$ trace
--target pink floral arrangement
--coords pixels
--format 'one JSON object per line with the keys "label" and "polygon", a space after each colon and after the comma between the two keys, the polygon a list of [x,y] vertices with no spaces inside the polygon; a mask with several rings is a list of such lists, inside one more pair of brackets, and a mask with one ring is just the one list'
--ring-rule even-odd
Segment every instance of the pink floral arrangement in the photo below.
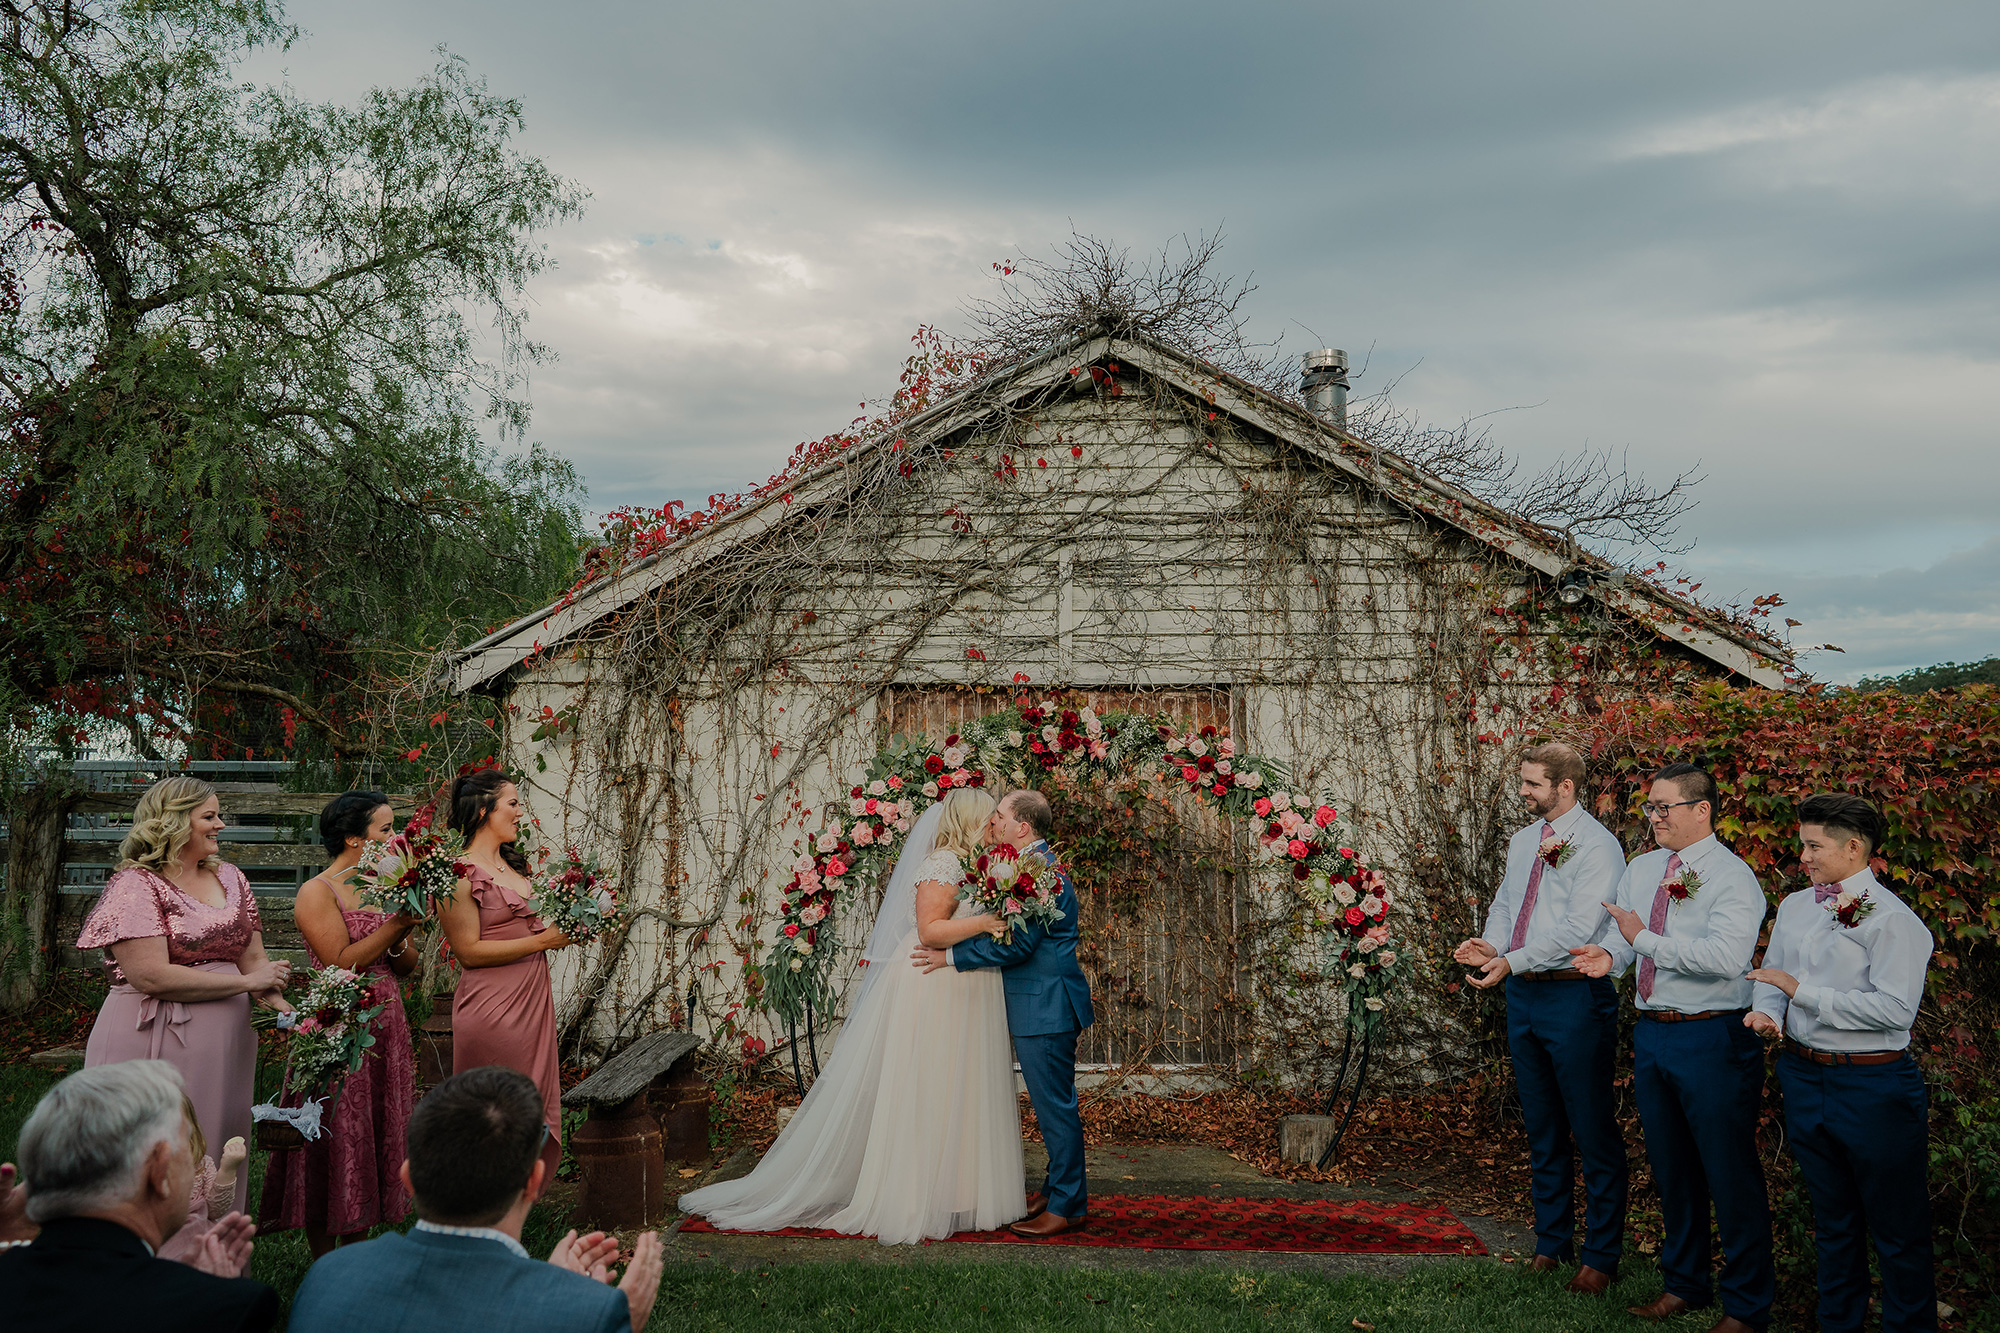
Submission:
{"label": "pink floral arrangement", "polygon": [[435,807],[427,804],[411,816],[403,831],[385,840],[366,844],[355,873],[357,893],[364,905],[386,912],[405,912],[418,917],[432,916],[454,894],[456,883],[469,872],[463,860],[463,840],[455,831],[435,825]]}
{"label": "pink floral arrangement", "polygon": [[620,922],[625,911],[608,877],[601,871],[595,858],[580,861],[572,848],[569,857],[550,861],[538,870],[531,883],[535,894],[528,904],[545,925],[558,929],[572,940],[585,941]]}
{"label": "pink floral arrangement", "polygon": [[372,998],[373,979],[341,967],[327,967],[308,973],[305,990],[292,1012],[277,1015],[276,1026],[290,1033],[283,1085],[290,1091],[310,1096],[326,1093],[360,1066],[376,1040],[370,1026],[384,1008]]}
{"label": "pink floral arrangement", "polygon": [[1059,867],[1050,857],[1035,851],[1024,852],[1004,843],[981,854],[959,889],[958,898],[971,901],[1007,924],[1006,939],[1011,942],[1013,924],[1031,922],[1054,924],[1062,915],[1058,900],[1062,888]]}

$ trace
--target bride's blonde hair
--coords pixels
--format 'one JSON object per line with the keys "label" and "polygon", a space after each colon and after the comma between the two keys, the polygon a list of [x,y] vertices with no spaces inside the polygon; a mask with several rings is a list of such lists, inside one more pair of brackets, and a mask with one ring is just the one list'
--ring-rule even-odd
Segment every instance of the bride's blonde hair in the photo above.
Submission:
{"label": "bride's blonde hair", "polygon": [[943,797],[943,810],[932,850],[953,851],[961,860],[970,861],[976,857],[984,836],[985,826],[996,805],[995,800],[982,789],[958,788]]}

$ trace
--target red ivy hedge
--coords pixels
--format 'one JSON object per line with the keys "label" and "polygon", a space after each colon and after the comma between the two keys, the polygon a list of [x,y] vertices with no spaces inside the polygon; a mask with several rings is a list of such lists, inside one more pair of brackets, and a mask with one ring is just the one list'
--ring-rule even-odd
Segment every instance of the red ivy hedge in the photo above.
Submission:
{"label": "red ivy hedge", "polygon": [[2000,883],[1996,883],[1995,847],[2000,847],[2000,691],[1984,685],[1910,696],[1895,691],[1794,694],[1716,684],[1688,698],[1622,701],[1589,720],[1579,737],[1592,751],[1598,814],[1634,848],[1650,841],[1640,809],[1649,773],[1671,762],[1697,763],[1713,773],[1722,792],[1716,831],[1754,868],[1772,900],[1809,883],[1799,867],[1795,812],[1798,801],[1816,792],[1848,792],[1873,801],[1887,817],[1888,835],[1874,866],[1925,919],[1943,952],[1950,941],[1976,942],[2000,934]]}

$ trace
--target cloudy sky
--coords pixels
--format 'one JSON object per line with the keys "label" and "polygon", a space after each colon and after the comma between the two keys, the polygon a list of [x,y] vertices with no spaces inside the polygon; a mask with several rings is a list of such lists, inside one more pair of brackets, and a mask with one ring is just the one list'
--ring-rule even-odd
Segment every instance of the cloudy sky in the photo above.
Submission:
{"label": "cloudy sky", "polygon": [[1780,590],[1805,624],[1796,641],[1844,646],[1806,659],[1829,680],[2000,651],[2000,9],[1983,3],[1442,4],[912,3],[763,5],[294,0],[305,41],[252,74],[284,72],[302,94],[339,100],[422,76],[443,44],[527,108],[526,147],[593,192],[588,215],[547,239],[559,266],[536,286],[533,329],[561,358],[535,375],[536,435],[579,463],[595,510],[742,488],[891,388],[914,327],[956,324],[997,258],[1046,250],[1075,228],[1147,250],[1180,233],[1224,229],[1229,267],[1255,275],[1254,330],[1298,349],[1336,345],[1370,367],[1361,392],[1401,375],[1397,399],[1441,421],[1499,409],[1497,438],[1530,464],[1585,447],[1622,449],[1655,473],[1702,464],[1688,568],[1725,599]]}

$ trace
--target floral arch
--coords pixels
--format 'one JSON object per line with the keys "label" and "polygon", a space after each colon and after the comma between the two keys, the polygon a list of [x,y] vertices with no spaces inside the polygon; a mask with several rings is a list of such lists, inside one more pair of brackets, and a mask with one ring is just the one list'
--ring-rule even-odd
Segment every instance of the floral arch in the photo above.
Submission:
{"label": "floral arch", "polygon": [[965,722],[960,731],[943,737],[897,734],[866,763],[860,782],[821,811],[818,826],[796,843],[776,936],[761,967],[763,1003],[791,1028],[833,1007],[832,969],[846,943],[839,936],[840,909],[862,892],[880,891],[918,815],[953,787],[1023,787],[1061,778],[1076,786],[1134,784],[1155,801],[1192,798],[1256,844],[1256,891],[1297,895],[1306,942],[1317,946],[1318,974],[1347,995],[1347,1033],[1371,1039],[1380,1029],[1391,988],[1409,971],[1410,959],[1396,944],[1390,914],[1394,899],[1383,872],[1371,867],[1330,796],[1293,791],[1290,770],[1276,759],[1239,752],[1227,727],[1189,725],[1164,714],[1093,710],[1078,696],[1036,699],[1024,693],[1007,707]]}

